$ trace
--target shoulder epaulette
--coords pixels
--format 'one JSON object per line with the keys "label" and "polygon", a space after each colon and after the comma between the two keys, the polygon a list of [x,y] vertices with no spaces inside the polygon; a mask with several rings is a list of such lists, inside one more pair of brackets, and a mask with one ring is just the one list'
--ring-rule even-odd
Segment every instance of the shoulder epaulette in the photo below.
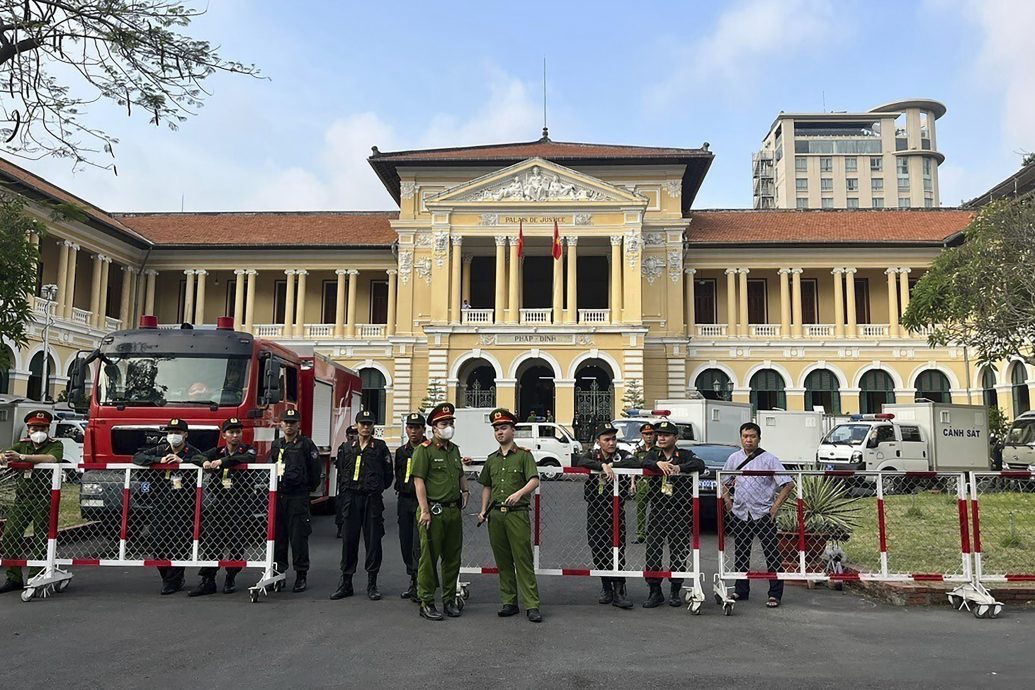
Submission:
{"label": "shoulder epaulette", "polygon": [[432,443],[431,439],[428,439],[421,443],[421,447],[429,447]]}

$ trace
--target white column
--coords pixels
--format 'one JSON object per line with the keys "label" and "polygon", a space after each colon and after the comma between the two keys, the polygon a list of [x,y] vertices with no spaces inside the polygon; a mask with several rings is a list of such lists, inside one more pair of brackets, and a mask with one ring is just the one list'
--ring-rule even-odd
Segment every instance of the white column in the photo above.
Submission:
{"label": "white column", "polygon": [[122,283],[120,297],[119,318],[122,328],[127,328],[130,321],[130,313],[131,309],[130,304],[132,287],[135,281],[135,270],[129,266],[122,266]]}
{"label": "white column", "polygon": [[748,336],[750,332],[749,325],[749,320],[747,279],[750,269],[744,268],[738,269],[739,277],[739,325],[738,334],[742,337]]}
{"label": "white column", "polygon": [[296,290],[297,294],[296,299],[296,307],[294,323],[294,332],[295,336],[301,338],[305,336],[305,316],[306,298],[307,270],[303,269],[296,270],[297,279]]}
{"label": "white column", "polygon": [[495,285],[494,306],[494,323],[498,324],[503,323],[506,317],[506,253],[507,237],[503,235],[497,235],[495,238],[496,252],[495,257],[495,272],[494,281]]}
{"label": "white column", "polygon": [[193,324],[200,325],[204,323],[205,313],[206,285],[206,277],[208,274],[206,270],[202,269],[196,271],[196,289],[195,314]]}
{"label": "white column", "polygon": [[355,337],[356,317],[356,306],[358,286],[358,275],[359,271],[354,269],[348,269],[348,306],[346,328],[346,337]]}
{"label": "white column", "polygon": [[910,299],[909,286],[909,276],[911,269],[907,267],[899,267],[900,306],[901,312],[904,313],[908,307]]}
{"label": "white column", "polygon": [[561,259],[555,258],[551,255],[551,260],[553,261],[552,280],[552,324],[561,324],[563,315],[563,305],[564,287],[563,283],[564,263]]}
{"label": "white column", "polygon": [[72,243],[69,248],[68,271],[65,287],[64,318],[70,319],[74,306],[76,287],[78,250],[81,248],[78,244]]}
{"label": "white column", "polygon": [[509,237],[510,249],[510,255],[508,281],[508,323],[516,323],[519,318],[518,286],[520,269],[520,259],[518,256],[517,237]]}
{"label": "white column", "polygon": [[[386,335],[390,336],[395,335],[397,314],[396,304],[397,300],[397,281],[398,269],[387,269],[388,281],[388,303],[387,316]],[[467,265],[469,268],[469,261]]]}
{"label": "white column", "polygon": [[192,323],[194,308],[194,292],[195,270],[191,269],[187,269],[182,272],[186,275],[184,310],[183,311],[183,322]]}
{"label": "white column", "polygon": [[247,330],[251,332],[254,326],[254,310],[257,275],[257,271],[253,269],[248,269],[247,274],[248,283],[247,290],[247,296],[245,304],[245,318]]}
{"label": "white column", "polygon": [[473,256],[462,256],[462,278],[461,283],[462,299],[470,304],[471,296],[471,275]]}
{"label": "white column", "polygon": [[285,337],[289,337],[293,334],[294,312],[294,303],[295,299],[294,290],[294,280],[296,272],[294,269],[286,269],[284,272],[286,276],[286,282],[283,333]]}
{"label": "white column", "polygon": [[610,323],[615,324],[620,323],[622,319],[623,274],[622,269],[622,248],[624,239],[623,235],[610,235],[611,249],[610,274]]}
{"label": "white column", "polygon": [[854,276],[858,269],[851,267],[844,268],[846,283],[846,302],[847,312],[846,316],[847,328],[847,337],[854,338],[858,335],[857,321],[856,298]]}
{"label": "white column", "polygon": [[91,323],[96,326],[98,322],[99,310],[99,296],[105,256],[99,253],[94,255],[94,259],[91,278],[91,294],[89,306]]}
{"label": "white column", "polygon": [[455,234],[451,236],[450,277],[450,291],[451,321],[458,323],[461,321],[461,280],[462,238],[459,234]]}
{"label": "white column", "polygon": [[235,328],[241,329],[246,326],[244,313],[245,295],[245,282],[248,271],[245,269],[234,269],[235,281],[234,307],[233,316]]}
{"label": "white column", "polygon": [[158,272],[153,269],[146,269],[146,281],[145,298],[144,313],[148,315],[155,315],[155,295],[156,279]]}
{"label": "white column", "polygon": [[54,312],[58,317],[63,316],[66,297],[65,292],[66,288],[65,284],[68,272],[68,263],[71,244],[68,240],[64,240],[59,243],[59,261],[56,282],[58,289],[54,307]]}
{"label": "white column", "polygon": [[337,281],[336,286],[335,323],[334,334],[336,338],[343,338],[345,334],[346,303],[346,293],[345,282],[348,269],[337,269],[335,273]]}
{"label": "white column", "polygon": [[734,268],[724,270],[727,278],[727,335],[732,337],[736,334],[738,325],[737,310],[737,301],[736,284],[738,269]]}
{"label": "white column", "polygon": [[566,296],[567,306],[565,317],[565,323],[573,324],[578,322],[577,287],[577,236],[569,236],[565,238],[567,266],[567,292]]}
{"label": "white column", "polygon": [[842,277],[844,273],[844,269],[835,267],[832,271],[834,288],[834,327],[835,337],[841,338],[844,337],[844,307],[843,282]]}
{"label": "white column", "polygon": [[791,269],[792,281],[792,335],[799,338],[802,334],[802,323],[803,322],[802,313],[801,275],[804,269],[798,268]]}
{"label": "white column", "polygon": [[898,268],[889,268],[884,272],[887,276],[888,305],[889,321],[889,337],[898,337],[899,331],[898,325],[899,321],[898,312],[898,289],[896,275],[898,272]]}
{"label": "white column", "polygon": [[692,337],[695,333],[695,323],[696,319],[695,304],[695,279],[696,269],[692,268],[684,268],[684,275],[685,326],[687,335]]}
{"label": "white column", "polygon": [[105,256],[101,268],[101,273],[98,304],[99,308],[98,312],[95,316],[97,327],[101,329],[105,329],[106,323],[107,311],[106,307],[109,289],[109,274],[110,266],[112,261],[111,257]]}
{"label": "white column", "polygon": [[780,296],[781,318],[781,336],[785,338],[790,337],[791,333],[790,329],[791,317],[791,304],[789,280],[790,269],[782,268],[778,271],[780,278]]}

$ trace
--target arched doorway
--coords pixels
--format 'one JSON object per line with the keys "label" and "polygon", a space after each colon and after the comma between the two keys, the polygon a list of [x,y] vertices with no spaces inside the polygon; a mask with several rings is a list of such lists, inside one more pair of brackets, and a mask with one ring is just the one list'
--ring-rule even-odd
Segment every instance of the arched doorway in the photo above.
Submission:
{"label": "arched doorway", "polygon": [[614,374],[610,366],[602,359],[588,359],[580,364],[575,373],[575,406],[573,422],[573,430],[578,440],[584,443],[590,442],[596,429],[602,424],[614,419],[614,389],[613,382]]}
{"label": "arched doorway", "polygon": [[865,414],[875,414],[881,412],[883,404],[890,404],[895,402],[894,383],[890,375],[883,371],[874,369],[866,372],[860,379],[860,413]]}
{"label": "arched doorway", "polygon": [[375,424],[381,425],[385,424],[386,404],[386,381],[384,376],[379,370],[372,368],[364,368],[359,370],[362,386],[361,404],[363,409],[370,411],[375,415]]}
{"label": "arched doorway", "polygon": [[996,389],[996,376],[994,370],[989,366],[982,367],[980,378],[982,390],[982,397],[984,406],[989,409],[998,408],[998,397]]}
{"label": "arched doorway", "polygon": [[720,369],[714,368],[703,370],[697,377],[694,384],[696,389],[704,398],[712,400],[723,400],[728,401],[732,400],[733,383],[728,375]]}
{"label": "arched doorway", "polygon": [[916,391],[915,398],[918,400],[922,398],[939,403],[951,403],[950,384],[945,374],[937,370],[932,369],[921,372],[916,379]]}
{"label": "arched doorway", "polygon": [[1014,362],[1011,369],[1011,377],[1013,412],[1015,417],[1030,409],[1030,397],[1027,382],[1027,372],[1024,363],[1020,362]]}
{"label": "arched doorway", "polygon": [[818,369],[809,373],[805,380],[805,410],[810,411],[817,407],[822,407],[826,414],[841,415],[841,405],[839,389],[839,381],[834,373],[826,369]]}
{"label": "arched doorway", "polygon": [[14,367],[15,363],[14,353],[8,347],[4,346],[0,352],[0,394],[6,394],[10,393],[10,370]]}
{"label": "arched doorway", "polygon": [[42,401],[50,397],[50,393],[47,386],[44,385],[44,377],[50,378],[54,375],[56,368],[56,363],[52,355],[48,357],[49,363],[48,373],[44,374],[44,355],[43,351],[39,351],[33,357],[30,362],[30,374],[28,379],[27,398],[38,401]]}
{"label": "arched doorway", "polygon": [[517,389],[516,393],[517,411],[519,420],[524,421],[532,417],[546,419],[548,411],[552,414],[555,409],[555,401],[554,372],[549,363],[542,359],[536,358],[527,360],[520,365],[517,371]]}
{"label": "arched doorway", "polygon": [[758,411],[777,409],[786,409],[785,383],[782,376],[776,371],[772,369],[763,369],[756,372],[750,379],[750,399],[753,410]]}
{"label": "arched doorway", "polygon": [[496,404],[495,370],[489,361],[481,358],[465,361],[458,373],[457,406],[475,408],[494,408]]}

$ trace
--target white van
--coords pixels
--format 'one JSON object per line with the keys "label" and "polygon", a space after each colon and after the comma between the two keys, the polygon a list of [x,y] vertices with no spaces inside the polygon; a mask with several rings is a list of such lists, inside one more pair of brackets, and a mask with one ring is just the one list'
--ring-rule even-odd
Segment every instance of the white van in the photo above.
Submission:
{"label": "white van", "polygon": [[1030,411],[1021,414],[1013,422],[1007,434],[1002,453],[1003,469],[1029,471],[1035,467],[1035,412]]}
{"label": "white van", "polygon": [[[515,431],[515,443],[531,451],[538,466],[571,467],[573,456],[582,452],[582,446],[568,429],[562,425],[551,422],[518,422]],[[499,447],[488,419],[493,408],[458,408],[454,409],[456,434],[452,440],[458,445],[463,456],[472,458],[473,464],[483,465],[487,457]],[[426,434],[431,438],[431,431],[429,427]]]}

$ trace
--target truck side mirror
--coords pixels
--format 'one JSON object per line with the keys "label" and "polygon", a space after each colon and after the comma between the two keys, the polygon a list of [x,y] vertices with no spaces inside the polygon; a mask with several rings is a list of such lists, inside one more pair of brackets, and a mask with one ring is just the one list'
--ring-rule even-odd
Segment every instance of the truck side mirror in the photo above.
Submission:
{"label": "truck side mirror", "polygon": [[67,400],[70,406],[78,412],[86,412],[89,407],[89,401],[86,392],[86,383],[88,379],[90,370],[86,358],[78,355],[73,364],[66,391]]}
{"label": "truck side mirror", "polygon": [[263,387],[264,393],[263,400],[263,404],[275,404],[281,402],[283,395],[280,384],[280,380],[281,366],[279,361],[272,357],[267,359],[264,372],[264,383]]}

